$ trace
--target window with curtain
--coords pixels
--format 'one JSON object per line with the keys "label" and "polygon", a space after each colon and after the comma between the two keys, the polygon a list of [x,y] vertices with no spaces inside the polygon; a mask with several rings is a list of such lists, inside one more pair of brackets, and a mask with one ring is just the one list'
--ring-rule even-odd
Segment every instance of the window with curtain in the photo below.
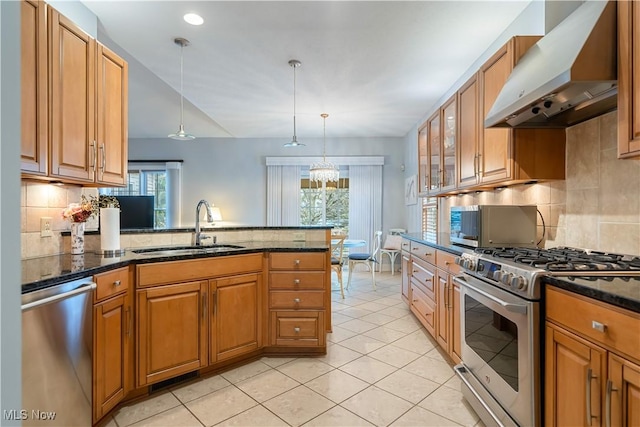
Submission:
{"label": "window with curtain", "polygon": [[[309,167],[302,169],[301,173],[300,194],[300,225],[323,225],[323,217],[326,218],[326,224],[347,231],[349,226],[349,187],[348,168],[344,167],[340,168],[340,178],[338,182],[327,182],[324,189],[321,183],[309,180]],[[323,191],[326,196],[326,204],[323,204]]]}

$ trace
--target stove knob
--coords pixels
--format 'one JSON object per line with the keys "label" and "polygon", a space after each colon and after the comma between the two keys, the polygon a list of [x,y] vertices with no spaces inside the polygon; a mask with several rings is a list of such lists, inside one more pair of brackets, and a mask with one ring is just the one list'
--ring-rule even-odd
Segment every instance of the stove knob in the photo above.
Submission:
{"label": "stove knob", "polygon": [[481,264],[481,263],[477,265],[477,271],[482,272],[486,269],[485,268],[484,264]]}
{"label": "stove knob", "polygon": [[505,273],[501,278],[500,280],[503,284],[508,285],[509,285],[513,277],[513,274],[511,273]]}
{"label": "stove knob", "polygon": [[462,261],[463,261],[462,257],[455,257],[454,262],[454,263],[458,265],[462,265]]}
{"label": "stove knob", "polygon": [[494,280],[499,281],[500,281],[503,274],[503,272],[499,270],[497,270],[493,272],[492,277]]}
{"label": "stove knob", "polygon": [[511,287],[515,289],[522,290],[526,289],[527,287],[527,279],[522,276],[516,276],[512,278],[511,283]]}

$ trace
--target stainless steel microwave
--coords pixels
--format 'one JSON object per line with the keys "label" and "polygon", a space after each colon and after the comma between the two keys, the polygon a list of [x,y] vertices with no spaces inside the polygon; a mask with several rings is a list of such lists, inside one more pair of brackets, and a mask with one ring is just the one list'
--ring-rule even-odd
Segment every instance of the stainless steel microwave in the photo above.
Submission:
{"label": "stainless steel microwave", "polygon": [[537,206],[533,205],[519,206],[495,205],[474,205],[470,206],[455,206],[450,209],[450,242],[475,247],[536,247]]}

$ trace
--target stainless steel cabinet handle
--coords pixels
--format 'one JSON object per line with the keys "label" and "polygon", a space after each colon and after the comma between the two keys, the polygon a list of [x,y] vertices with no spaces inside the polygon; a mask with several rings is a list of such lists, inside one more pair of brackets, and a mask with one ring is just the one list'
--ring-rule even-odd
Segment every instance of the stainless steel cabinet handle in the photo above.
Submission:
{"label": "stainless steel cabinet handle", "polygon": [[472,290],[500,305],[509,311],[523,314],[527,314],[527,306],[519,304],[508,303],[474,286],[473,286],[462,277],[458,276],[454,277],[454,281],[461,286]]}
{"label": "stainless steel cabinet handle", "polygon": [[592,416],[591,405],[591,380],[598,377],[593,375],[592,368],[588,368],[586,378],[586,416],[588,425],[591,426],[592,424],[592,418],[597,418]]}
{"label": "stainless steel cabinet handle", "polygon": [[117,287],[121,285],[121,280],[117,280],[113,282],[113,284],[116,288]]}
{"label": "stainless steel cabinet handle", "polygon": [[96,142],[95,140],[89,143],[91,150],[90,159],[90,163],[89,167],[93,170],[95,170],[96,164],[97,151],[96,150]]}
{"label": "stainless steel cabinet handle", "polygon": [[202,295],[202,316],[204,320],[206,313],[207,309],[206,302],[206,293]]}
{"label": "stainless steel cabinet handle", "polygon": [[605,333],[607,328],[607,325],[594,320],[593,322],[592,320],[592,328],[600,332]]}
{"label": "stainless steel cabinet handle", "polygon": [[106,168],[106,152],[105,148],[104,143],[102,143],[99,148],[101,152],[102,156],[101,155],[102,162],[101,160],[102,165],[101,166],[103,176]]}
{"label": "stainless steel cabinet handle", "polygon": [[607,379],[606,390],[605,408],[606,412],[606,420],[605,418],[606,427],[611,427],[611,393],[614,391],[618,391],[618,389],[614,388],[611,379]]}
{"label": "stainless steel cabinet handle", "polygon": [[294,331],[295,333],[299,333],[300,331],[300,327],[294,327]]}
{"label": "stainless steel cabinet handle", "polygon": [[444,304],[445,308],[449,308],[449,306],[448,283],[444,288]]}

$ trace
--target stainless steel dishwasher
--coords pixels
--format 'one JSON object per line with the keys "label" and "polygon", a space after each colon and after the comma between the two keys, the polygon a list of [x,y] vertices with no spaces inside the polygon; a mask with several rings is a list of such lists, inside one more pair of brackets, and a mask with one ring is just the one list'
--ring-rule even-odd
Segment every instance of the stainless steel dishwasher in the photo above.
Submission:
{"label": "stainless steel dishwasher", "polygon": [[93,292],[97,285],[89,278],[83,278],[59,285],[22,295],[22,410],[20,416],[23,426],[41,425],[54,426],[90,426],[92,422],[92,375],[93,323],[92,314]]}

